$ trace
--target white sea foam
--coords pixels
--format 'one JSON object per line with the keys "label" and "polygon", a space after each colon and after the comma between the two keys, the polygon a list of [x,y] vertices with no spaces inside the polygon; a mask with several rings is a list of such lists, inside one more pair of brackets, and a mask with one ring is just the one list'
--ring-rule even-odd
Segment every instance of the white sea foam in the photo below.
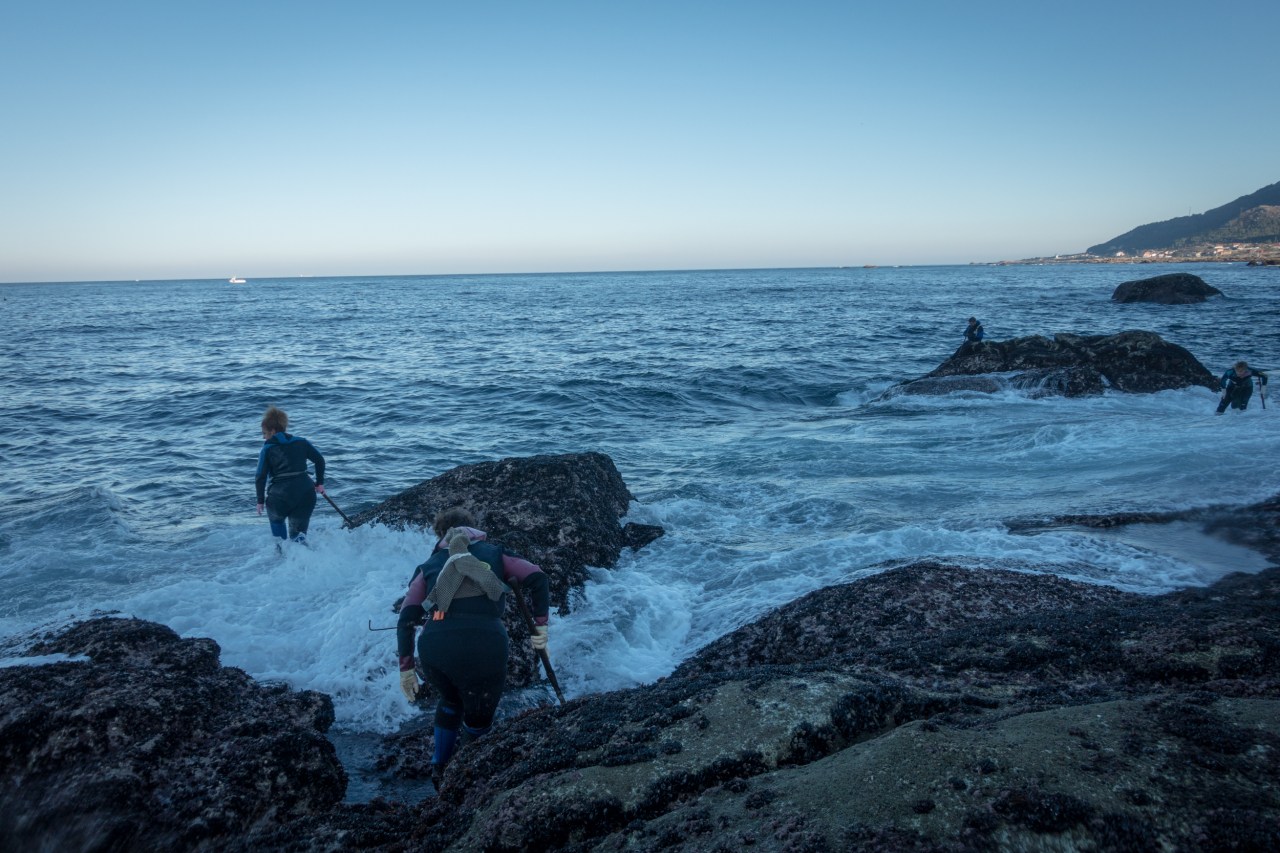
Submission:
{"label": "white sea foam", "polygon": [[56,654],[19,657],[10,657],[0,658],[0,668],[9,668],[21,666],[38,666],[66,662],[88,662],[90,658],[83,656]]}

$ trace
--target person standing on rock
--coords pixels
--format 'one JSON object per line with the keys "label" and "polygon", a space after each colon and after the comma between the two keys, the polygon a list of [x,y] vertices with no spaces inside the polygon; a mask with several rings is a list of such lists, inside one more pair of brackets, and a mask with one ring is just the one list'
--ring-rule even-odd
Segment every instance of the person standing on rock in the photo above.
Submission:
{"label": "person standing on rock", "polygon": [[[265,507],[273,536],[303,542],[316,504],[316,495],[324,493],[325,459],[307,439],[287,433],[288,415],[276,406],[269,406],[264,415],[261,424],[264,443],[259,455],[256,476],[257,515],[261,515]],[[307,460],[313,463],[315,470],[315,482],[307,475]]]}
{"label": "person standing on rock", "polygon": [[1223,392],[1215,414],[1222,415],[1229,406],[1241,411],[1246,410],[1253,391],[1255,377],[1263,389],[1267,384],[1268,378],[1265,373],[1250,368],[1246,361],[1237,361],[1232,369],[1227,370],[1221,377],[1220,386]]}
{"label": "person standing on rock", "polygon": [[519,581],[531,594],[535,628],[531,640],[534,650],[546,649],[550,598],[548,580],[539,567],[489,541],[467,511],[457,507],[437,514],[433,527],[438,538],[431,557],[417,569],[401,604],[397,633],[400,686],[408,702],[416,702],[420,688],[414,658],[414,628],[426,618],[416,647],[424,676],[439,695],[434,722],[434,749],[430,773],[438,788],[443,771],[455,751],[461,731],[471,740],[488,732],[504,688],[509,647],[503,616],[508,581]]}
{"label": "person standing on rock", "polygon": [[983,327],[976,317],[971,316],[968,320],[968,324],[964,332],[964,337],[966,342],[975,343],[983,340],[985,333]]}

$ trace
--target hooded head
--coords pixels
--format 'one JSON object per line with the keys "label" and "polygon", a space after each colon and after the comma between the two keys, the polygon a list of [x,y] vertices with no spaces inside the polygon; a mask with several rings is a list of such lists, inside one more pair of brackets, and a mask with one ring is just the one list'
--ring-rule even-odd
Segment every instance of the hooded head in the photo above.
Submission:
{"label": "hooded head", "polygon": [[451,557],[469,553],[470,538],[465,528],[458,527],[449,529],[444,536],[444,540],[447,541],[449,553]]}

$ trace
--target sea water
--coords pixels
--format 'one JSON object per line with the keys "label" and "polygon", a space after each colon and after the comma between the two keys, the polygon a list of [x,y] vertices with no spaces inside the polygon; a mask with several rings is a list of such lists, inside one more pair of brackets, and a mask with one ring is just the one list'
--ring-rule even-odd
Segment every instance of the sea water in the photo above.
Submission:
{"label": "sea water", "polygon": [[[399,694],[394,642],[392,604],[431,546],[424,534],[367,526],[350,532],[322,499],[307,544],[277,551],[265,519],[255,516],[253,482],[264,407],[278,404],[326,456],[328,493],[348,515],[457,465],[516,456],[591,451],[609,454],[635,497],[628,519],[664,526],[668,534],[608,569],[597,568],[569,617],[552,617],[550,652],[570,696],[627,687],[661,678],[699,647],[809,591],[879,572],[887,562],[936,557],[974,567],[1031,570],[1153,594],[1265,566],[1258,554],[1205,539],[1197,529],[1011,532],[1005,520],[1128,510],[1174,510],[1257,501],[1276,493],[1280,403],[1214,417],[1216,395],[1205,389],[1038,400],[1022,392],[883,397],[892,384],[926,373],[955,351],[969,315],[980,317],[990,338],[1145,329],[1187,348],[1217,375],[1241,357],[1262,368],[1280,367],[1280,269],[1208,264],[1192,266],[983,266],[365,278],[0,285],[0,658],[20,655],[30,635],[100,611],[133,615],[220,643],[223,664],[333,697],[341,731],[388,732],[415,714]],[[1108,297],[1119,282],[1173,271],[1197,273],[1227,295],[1195,306],[1117,305]]]}

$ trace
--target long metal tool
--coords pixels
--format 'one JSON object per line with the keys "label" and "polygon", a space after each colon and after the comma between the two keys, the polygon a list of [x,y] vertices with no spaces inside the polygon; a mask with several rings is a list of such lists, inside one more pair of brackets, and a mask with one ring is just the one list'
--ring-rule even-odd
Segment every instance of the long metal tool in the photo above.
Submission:
{"label": "long metal tool", "polygon": [[[517,606],[531,635],[535,633],[536,626],[528,606],[524,598],[523,591],[519,580],[513,578],[511,582],[514,588]],[[543,664],[548,680],[552,686],[559,700],[561,705],[567,704],[549,659],[546,649],[537,649],[537,653]]]}
{"label": "long metal tool", "polygon": [[344,519],[344,527],[353,528],[354,526],[350,519],[336,504],[329,496],[326,492],[321,492],[322,495],[328,502]]}

